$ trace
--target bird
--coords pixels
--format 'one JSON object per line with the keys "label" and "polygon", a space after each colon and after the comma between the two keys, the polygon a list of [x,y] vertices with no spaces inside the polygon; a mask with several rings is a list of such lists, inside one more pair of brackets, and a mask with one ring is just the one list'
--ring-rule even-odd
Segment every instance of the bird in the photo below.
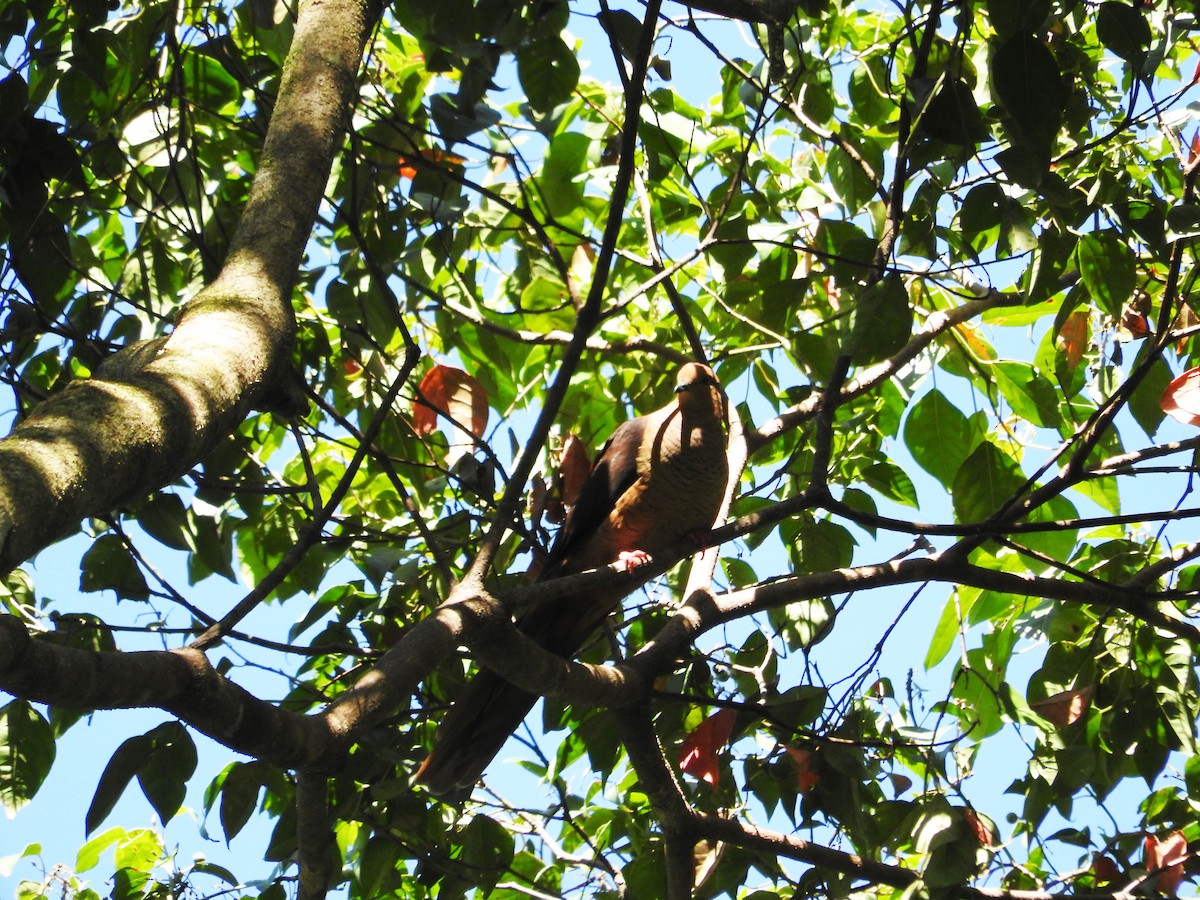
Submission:
{"label": "bird", "polygon": [[[722,504],[728,479],[726,448],[727,400],[711,367],[691,361],[678,370],[673,400],[657,411],[628,420],[617,427],[601,451],[555,539],[537,581],[541,582],[628,560],[627,566],[712,528]],[[535,704],[538,696],[520,689],[489,669],[481,669],[456,699],[437,730],[434,747],[413,778],[440,797],[471,788]],[[623,598],[611,588],[566,596],[530,609],[518,617],[515,625],[548,651],[565,658],[573,657]]]}

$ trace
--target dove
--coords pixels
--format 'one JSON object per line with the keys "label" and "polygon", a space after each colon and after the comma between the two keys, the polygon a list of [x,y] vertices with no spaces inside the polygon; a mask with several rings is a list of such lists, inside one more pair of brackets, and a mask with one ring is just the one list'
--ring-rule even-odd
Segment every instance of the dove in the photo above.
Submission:
{"label": "dove", "polygon": [[[728,478],[725,429],[727,400],[711,367],[689,362],[678,371],[673,400],[658,410],[620,424],[600,452],[552,546],[538,580],[545,581],[619,562],[627,568],[692,536],[710,531],[720,510]],[[414,777],[438,796],[472,787],[534,705],[538,697],[515,686],[490,670],[482,669],[462,691],[438,728],[434,748]],[[550,653],[572,658],[620,602],[623,594],[610,588],[565,596],[530,609],[517,619],[516,625]]]}

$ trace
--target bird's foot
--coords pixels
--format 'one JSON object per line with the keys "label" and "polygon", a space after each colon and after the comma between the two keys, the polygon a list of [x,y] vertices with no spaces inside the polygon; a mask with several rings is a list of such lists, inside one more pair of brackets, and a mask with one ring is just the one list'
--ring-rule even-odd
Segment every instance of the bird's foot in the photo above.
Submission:
{"label": "bird's foot", "polygon": [[613,565],[620,571],[628,573],[639,567],[647,564],[652,561],[649,554],[642,550],[621,551]]}

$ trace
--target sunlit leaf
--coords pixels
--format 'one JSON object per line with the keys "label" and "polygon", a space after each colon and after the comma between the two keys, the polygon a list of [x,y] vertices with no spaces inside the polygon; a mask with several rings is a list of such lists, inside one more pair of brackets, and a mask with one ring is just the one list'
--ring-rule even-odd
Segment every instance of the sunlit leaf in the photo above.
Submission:
{"label": "sunlit leaf", "polygon": [[52,727],[33,708],[28,702],[17,699],[0,708],[0,800],[10,818],[36,795],[48,775],[56,755],[56,748]]}
{"label": "sunlit leaf", "polygon": [[1172,380],[1167,386],[1162,395],[1160,404],[1164,412],[1185,425],[1200,425],[1200,367],[1193,367]]}
{"label": "sunlit leaf", "polygon": [[1154,834],[1147,834],[1144,841],[1144,855],[1147,871],[1157,874],[1154,883],[1159,891],[1170,896],[1175,896],[1185,874],[1183,864],[1188,855],[1188,841],[1181,831],[1173,831],[1166,838],[1161,840]]}

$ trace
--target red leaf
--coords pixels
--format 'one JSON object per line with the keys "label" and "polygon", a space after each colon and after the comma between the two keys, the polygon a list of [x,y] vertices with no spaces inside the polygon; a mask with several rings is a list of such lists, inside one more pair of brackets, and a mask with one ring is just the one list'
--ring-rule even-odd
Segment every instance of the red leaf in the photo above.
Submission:
{"label": "red leaf", "polygon": [[1114,882],[1120,879],[1121,875],[1117,865],[1108,857],[1102,854],[1096,854],[1093,859],[1092,869],[1097,885]]}
{"label": "red leaf", "polygon": [[1121,327],[1128,331],[1132,339],[1142,339],[1150,334],[1149,322],[1146,315],[1132,305],[1124,310],[1122,316]]}
{"label": "red leaf", "polygon": [[965,807],[963,812],[966,823],[982,847],[990,848],[995,846],[991,829],[972,807]]}
{"label": "red leaf", "polygon": [[1200,425],[1200,367],[1193,367],[1174,379],[1165,389],[1160,402],[1162,410],[1183,424]]}
{"label": "red leaf", "polygon": [[1081,361],[1087,346],[1088,332],[1088,313],[1084,310],[1076,310],[1070,314],[1064,322],[1056,338],[1055,344],[1064,354],[1070,370],[1077,368]]}
{"label": "red leaf", "polygon": [[719,773],[718,756],[729,740],[735,720],[735,710],[723,709],[710,716],[698,725],[684,740],[680,748],[679,764],[682,771],[707,782],[715,789],[719,783]]}
{"label": "red leaf", "polygon": [[818,784],[821,776],[815,770],[815,753],[799,748],[788,746],[784,748],[792,760],[796,770],[797,787],[800,793],[806,793]]}
{"label": "red leaf", "polygon": [[414,430],[420,435],[428,435],[437,429],[437,413],[445,416],[477,438],[482,437],[486,428],[489,412],[486,393],[479,381],[461,369],[438,364],[434,366],[425,374],[418,388],[418,397],[414,404],[413,419]]}
{"label": "red leaf", "polygon": [[576,438],[574,434],[569,434],[564,441],[559,463],[562,502],[569,506],[574,504],[592,468],[592,463],[582,442]]}
{"label": "red leaf", "polygon": [[528,497],[529,516],[532,524],[535,528],[540,524],[543,515],[546,511],[547,505],[548,489],[544,478],[539,474],[535,474],[532,480],[532,484]]}
{"label": "red leaf", "polygon": [[1146,868],[1149,873],[1159,873],[1155,881],[1158,891],[1174,897],[1184,876],[1183,863],[1187,857],[1187,840],[1181,831],[1174,831],[1162,842],[1153,834],[1146,834],[1144,845],[1144,855]]}
{"label": "red leaf", "polygon": [[1063,728],[1075,722],[1086,712],[1095,689],[1093,685],[1078,689],[1059,692],[1042,700],[1030,703],[1030,708],[1059,728]]}

